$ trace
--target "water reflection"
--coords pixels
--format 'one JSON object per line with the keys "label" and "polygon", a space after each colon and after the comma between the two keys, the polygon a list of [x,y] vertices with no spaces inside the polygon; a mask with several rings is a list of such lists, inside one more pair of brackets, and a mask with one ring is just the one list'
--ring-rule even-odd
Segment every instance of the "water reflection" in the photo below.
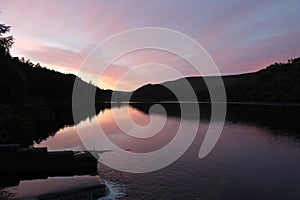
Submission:
{"label": "water reflection", "polygon": [[[74,149],[85,149],[81,142],[80,137],[94,144],[94,152],[105,152],[99,155],[101,160],[110,160],[117,151],[104,144],[99,146],[100,140],[98,132],[100,125],[110,140],[124,150],[136,152],[149,152],[160,148],[167,144],[175,135],[180,122],[189,127],[199,126],[198,133],[193,143],[183,156],[171,165],[161,170],[148,174],[130,174],[113,170],[100,163],[99,173],[107,180],[126,186],[126,196],[121,199],[226,199],[283,199],[300,199],[298,188],[300,177],[297,172],[300,166],[299,156],[300,156],[299,128],[298,117],[300,110],[299,106],[250,105],[229,105],[224,129],[220,139],[211,153],[204,159],[198,159],[198,152],[208,127],[210,115],[210,104],[200,104],[200,123],[195,117],[193,110],[181,116],[177,104],[163,104],[167,112],[167,117],[163,112],[156,110],[149,115],[150,104],[133,104],[129,105],[119,105],[110,109],[105,109],[96,116],[85,120],[73,127],[63,128],[54,136],[35,146],[48,146],[49,150]],[[114,117],[118,118],[119,122],[125,125],[125,130],[130,130],[132,121],[142,127],[147,127],[153,119],[162,121],[166,120],[163,128],[155,135],[146,128],[137,133],[142,137],[136,137],[124,133],[117,124]],[[79,137],[77,133],[80,129],[84,134]],[[125,165],[133,163],[121,163]],[[151,138],[145,139],[148,135]],[[149,193],[153,195],[149,198]]]}
{"label": "water reflection", "polygon": [[[199,104],[201,115],[199,124],[195,124],[196,116],[192,109],[183,115],[181,115],[179,105],[174,103],[162,104],[166,110],[167,116],[159,110],[153,110],[150,116],[148,111],[153,104],[136,103],[129,106],[124,104],[112,105],[113,108],[103,109],[99,112],[97,116],[89,117],[73,127],[63,127],[53,136],[44,141],[35,144],[38,146],[46,146],[51,150],[60,150],[64,149],[81,150],[86,150],[81,141],[76,130],[82,130],[87,133],[83,137],[92,142],[95,148],[99,145],[99,133],[98,125],[100,126],[110,140],[119,147],[125,150],[129,150],[135,152],[149,152],[154,151],[168,144],[174,137],[181,121],[179,120],[184,120],[184,123],[194,126],[207,126],[210,120],[210,104]],[[242,124],[240,123],[249,124],[273,130],[269,132],[278,136],[299,138],[300,124],[297,117],[300,112],[300,106],[285,106],[263,105],[228,105],[226,120],[227,122]],[[157,132],[148,126],[151,122],[151,117],[159,121],[165,121],[162,128]],[[102,149],[88,149],[91,150],[97,150],[101,151],[106,150],[103,143]],[[130,132],[138,132],[139,135],[124,134]],[[133,123],[141,128],[137,130],[133,127]],[[185,104],[186,107],[191,106],[191,104]]]}
{"label": "water reflection", "polygon": [[[300,106],[294,105],[287,106],[289,105],[255,104],[228,104],[227,107],[226,120],[235,123],[251,123],[261,127],[265,127],[274,130],[285,130],[286,132],[299,135],[300,125],[299,120],[300,110]],[[184,106],[190,112],[181,113],[179,104],[175,103],[162,103],[167,112],[169,117],[183,118],[189,120],[197,119],[198,117],[197,113],[192,109],[195,103],[185,103]],[[201,120],[206,122],[210,121],[210,117],[211,105],[207,103],[199,103],[200,111],[200,116]],[[129,105],[133,107],[144,113],[149,114],[149,108],[154,105],[150,103],[132,103]],[[157,112],[157,114],[163,114],[158,112]]]}
{"label": "water reflection", "polygon": [[36,131],[29,134],[25,135],[21,143],[22,146],[30,146],[33,144],[38,144],[49,138],[52,138],[57,135],[60,131],[64,129],[68,131],[69,128],[71,128],[84,121],[86,121],[94,117],[101,112],[108,108],[112,108],[110,104],[100,104],[95,107],[95,112],[90,113],[85,111],[84,109],[79,108],[81,112],[79,117],[80,121],[74,121],[72,111],[72,107],[70,106],[61,106],[55,107],[55,106],[51,108],[51,112],[54,116],[53,119],[49,120],[42,120],[38,118],[32,119],[34,124],[36,125]]}

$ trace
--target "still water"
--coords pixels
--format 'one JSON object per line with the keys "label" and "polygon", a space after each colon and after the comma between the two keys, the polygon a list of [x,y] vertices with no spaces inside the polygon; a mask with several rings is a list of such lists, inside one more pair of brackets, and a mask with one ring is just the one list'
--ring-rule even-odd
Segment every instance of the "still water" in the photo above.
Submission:
{"label": "still water", "polygon": [[[217,143],[211,152],[204,159],[199,159],[198,153],[210,122],[209,105],[200,105],[201,117],[194,115],[192,109],[189,115],[182,116],[175,106],[171,104],[166,104],[164,112],[157,111],[149,112],[150,105],[137,104],[132,106],[122,105],[103,110],[96,116],[87,119],[74,126],[65,127],[61,129],[53,136],[34,146],[47,146],[49,150],[73,150],[77,151],[86,150],[81,139],[90,144],[88,149],[99,154],[99,161],[108,161],[114,158],[119,150],[101,142],[101,136],[99,136],[99,127],[101,127],[108,139],[119,147],[128,152],[143,153],[156,151],[169,143],[175,136],[180,124],[193,130],[197,129],[197,134],[193,142],[184,154],[172,164],[162,169],[148,173],[135,174],[118,171],[108,167],[99,162],[99,174],[106,182],[110,188],[112,194],[102,199],[193,199],[197,200],[216,199],[300,199],[300,133],[299,106],[267,105],[229,105],[226,119],[223,131]],[[130,166],[135,164],[125,158],[118,165]],[[148,126],[154,122],[163,122],[163,126],[156,130],[157,126]],[[130,130],[141,135],[129,135]],[[139,128],[137,133],[135,127]]]}

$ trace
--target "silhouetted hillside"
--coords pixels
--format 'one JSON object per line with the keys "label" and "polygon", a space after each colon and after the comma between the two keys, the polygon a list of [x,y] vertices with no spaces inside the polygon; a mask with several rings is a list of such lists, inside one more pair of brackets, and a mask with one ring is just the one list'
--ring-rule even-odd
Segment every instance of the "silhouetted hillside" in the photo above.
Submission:
{"label": "silhouetted hillside", "polygon": [[[110,105],[97,103],[94,111],[89,111],[80,106],[93,101],[88,101],[87,95],[95,95],[95,101],[110,101],[112,90],[102,90],[91,84],[83,81],[74,75],[70,74],[64,74],[42,67],[39,63],[35,65],[28,60],[27,61],[23,58],[11,57],[10,53],[10,49],[13,44],[14,38],[11,36],[6,36],[10,30],[10,26],[4,24],[0,24],[0,58],[1,62],[0,71],[0,143],[18,143],[26,146],[32,144],[33,141],[38,142],[55,133],[58,129],[67,125],[77,124],[82,120],[92,116],[97,112],[111,106]],[[72,113],[72,100],[73,86],[76,79],[78,80],[78,86],[82,92],[77,96],[75,100],[79,109],[77,121],[74,121]]]}
{"label": "silhouetted hillside", "polygon": [[[72,94],[74,81],[77,77],[71,74],[64,74],[42,67],[38,64],[34,65],[29,61],[15,57],[14,59],[8,54],[0,54],[1,61],[0,74],[0,143],[18,143],[27,146],[34,142],[39,142],[53,134],[62,127],[79,123],[79,121],[74,121],[72,113]],[[93,85],[78,79],[80,87],[83,91],[97,92],[97,100],[106,101],[110,100],[111,90],[102,90]],[[79,119],[83,120],[94,115],[83,109],[80,113]],[[97,104],[95,111],[99,112],[110,105]],[[85,92],[76,99],[84,104],[86,99]]]}
{"label": "silhouetted hillside", "polygon": [[20,101],[20,97],[21,99],[29,101],[33,99],[38,100],[42,100],[50,102],[54,102],[63,101],[66,103],[70,103],[71,101],[74,82],[77,77],[83,87],[92,89],[97,90],[98,94],[102,94],[102,100],[110,100],[111,90],[101,90],[95,86],[87,83],[83,81],[79,78],[72,74],[63,74],[59,72],[42,67],[38,64],[34,65],[29,61],[24,61],[24,59],[18,60],[20,59],[16,57],[12,58],[9,56],[1,56],[1,69],[0,85],[1,89],[0,98],[1,103],[9,103],[13,100],[14,101]]}
{"label": "silhouetted hillside", "polygon": [[[71,74],[64,74],[42,67],[38,64],[34,65],[29,61],[15,57],[13,58],[8,54],[1,54],[0,81],[0,143],[19,143],[22,145],[30,145],[34,141],[39,142],[53,134],[59,129],[64,126],[79,123],[79,121],[74,122],[72,114],[72,94],[74,81],[77,77]],[[103,101],[110,101],[111,90],[102,90],[93,85],[78,79],[80,87],[83,91],[97,92],[96,99]],[[79,119],[83,120],[94,115],[94,113],[89,113],[82,108]],[[95,105],[97,112],[110,106],[106,104]],[[76,99],[84,104],[86,97],[84,93]]]}
{"label": "silhouetted hillside", "polygon": [[[300,103],[300,58],[290,60],[286,63],[276,63],[271,65],[266,68],[254,73],[252,73],[237,75],[223,76],[224,85],[226,90],[227,100],[231,102],[281,102]],[[182,100],[190,101],[189,95],[184,95],[185,93],[194,92],[184,86],[184,82],[187,80],[190,84],[195,92],[199,101],[210,101],[210,98],[207,87],[204,81],[203,77],[188,77],[185,79],[181,79],[153,85],[149,84],[135,90],[131,98],[132,101],[175,101],[177,100],[175,96],[167,87],[172,88],[183,96],[185,97]],[[214,84],[213,81],[216,77],[205,77],[208,79]],[[214,88],[221,87],[218,85],[213,85]]]}

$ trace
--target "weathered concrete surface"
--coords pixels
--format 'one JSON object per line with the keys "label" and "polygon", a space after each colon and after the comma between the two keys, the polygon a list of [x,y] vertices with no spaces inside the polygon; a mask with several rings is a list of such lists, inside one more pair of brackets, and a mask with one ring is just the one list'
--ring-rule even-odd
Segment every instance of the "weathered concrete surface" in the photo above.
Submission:
{"label": "weathered concrete surface", "polygon": [[43,180],[39,180],[21,181],[19,186],[6,188],[3,192],[10,195],[7,196],[8,199],[23,200],[86,200],[94,200],[109,194],[109,191],[104,182],[99,176],[76,176],[72,177],[54,177]]}
{"label": "weathered concrete surface", "polygon": [[81,152],[75,153],[72,151],[60,151],[48,152],[46,148],[21,148],[17,145],[13,145],[0,145],[0,159],[1,163],[0,168],[0,186],[10,186],[17,185],[22,180],[38,179],[42,179],[53,176],[61,176],[84,175],[89,175],[97,173],[97,159],[93,157],[90,153],[86,152]]}
{"label": "weathered concrete surface", "polygon": [[107,195],[109,191],[105,184],[97,174],[97,160],[90,153],[86,152],[60,151],[48,152],[46,148],[20,148],[19,145],[13,144],[9,144],[5,145],[0,145],[0,159],[1,163],[0,168],[0,187],[7,187],[0,189],[0,199],[35,200],[93,200]]}

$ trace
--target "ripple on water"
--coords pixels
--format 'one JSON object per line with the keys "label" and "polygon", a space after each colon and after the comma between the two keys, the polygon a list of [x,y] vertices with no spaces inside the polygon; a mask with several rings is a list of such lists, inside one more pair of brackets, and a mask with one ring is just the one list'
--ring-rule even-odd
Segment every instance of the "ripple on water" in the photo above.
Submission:
{"label": "ripple on water", "polygon": [[101,200],[115,200],[120,198],[125,197],[126,193],[125,192],[125,185],[120,183],[106,180],[104,180],[106,184],[110,191],[109,195],[98,199]]}

